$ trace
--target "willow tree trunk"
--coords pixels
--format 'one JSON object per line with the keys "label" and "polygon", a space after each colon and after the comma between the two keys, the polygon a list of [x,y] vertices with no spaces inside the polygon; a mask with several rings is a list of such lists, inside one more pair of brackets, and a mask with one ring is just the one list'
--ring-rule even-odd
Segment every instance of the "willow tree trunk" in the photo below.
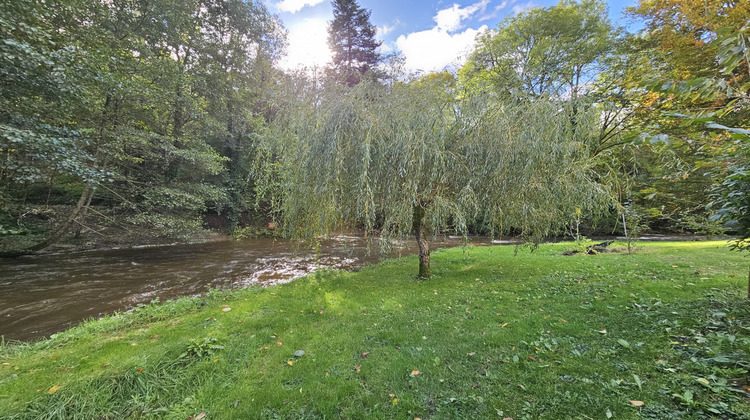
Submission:
{"label": "willow tree trunk", "polygon": [[413,228],[419,251],[419,270],[418,277],[425,279],[431,277],[430,264],[430,253],[429,244],[426,238],[426,227],[424,218],[426,213],[424,208],[418,206],[414,206],[413,221]]}

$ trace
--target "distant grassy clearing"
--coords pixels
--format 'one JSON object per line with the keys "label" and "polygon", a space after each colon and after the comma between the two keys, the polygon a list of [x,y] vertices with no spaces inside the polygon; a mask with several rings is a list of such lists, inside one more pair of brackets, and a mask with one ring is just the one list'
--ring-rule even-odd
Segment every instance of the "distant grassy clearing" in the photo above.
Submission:
{"label": "distant grassy clearing", "polygon": [[[744,295],[750,258],[726,250],[724,242],[643,243],[636,253],[560,256],[571,244],[544,245],[532,254],[509,246],[437,250],[433,255],[433,280],[414,281],[415,257],[392,260],[354,272],[322,272],[283,286],[213,293],[205,299],[187,298],[89,322],[46,341],[29,345],[4,345],[0,352],[0,418],[187,418],[205,412],[207,418],[518,418],[695,418],[706,416],[741,418],[750,415],[747,393],[750,344],[750,315]],[[294,357],[295,350],[304,350],[304,356]]]}

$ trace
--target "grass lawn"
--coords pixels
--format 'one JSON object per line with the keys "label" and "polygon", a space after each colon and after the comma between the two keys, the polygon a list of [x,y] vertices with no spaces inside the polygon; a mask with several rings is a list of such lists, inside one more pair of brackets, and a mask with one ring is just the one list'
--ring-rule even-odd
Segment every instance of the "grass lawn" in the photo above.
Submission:
{"label": "grass lawn", "polygon": [[355,272],[322,272],[283,286],[211,293],[207,296],[147,306],[87,323],[34,344],[3,344],[0,350],[0,419],[65,418],[96,419],[148,418],[197,419],[306,418],[421,418],[606,419],[748,418],[750,414],[750,305],[745,298],[750,257],[727,250],[724,242],[641,243],[636,253],[560,256],[571,244],[543,245],[533,253],[507,246],[440,250],[433,253],[433,280],[416,282],[417,257],[390,260]]}

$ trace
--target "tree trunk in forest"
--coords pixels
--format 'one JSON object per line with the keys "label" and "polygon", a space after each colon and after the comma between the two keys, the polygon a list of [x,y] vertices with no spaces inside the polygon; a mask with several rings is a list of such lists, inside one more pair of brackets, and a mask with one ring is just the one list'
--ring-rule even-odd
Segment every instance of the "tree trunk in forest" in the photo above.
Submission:
{"label": "tree trunk in forest", "polygon": [[414,206],[413,221],[413,228],[419,251],[419,271],[418,278],[426,279],[431,276],[430,263],[430,253],[429,244],[426,239],[426,228],[424,218],[426,213],[424,208],[418,206]]}
{"label": "tree trunk in forest", "polygon": [[83,191],[77,203],[75,208],[66,221],[64,222],[53,231],[48,238],[26,249],[25,251],[32,252],[38,251],[47,247],[55,243],[69,230],[71,226],[84,212],[94,193],[94,188],[90,183],[86,183]]}
{"label": "tree trunk in forest", "polygon": [[87,213],[89,208],[94,194],[93,195],[93,191],[89,196],[83,208],[78,217],[80,219],[79,224],[75,232],[74,237],[76,240],[80,238],[81,233],[84,226],[82,223],[85,221]]}

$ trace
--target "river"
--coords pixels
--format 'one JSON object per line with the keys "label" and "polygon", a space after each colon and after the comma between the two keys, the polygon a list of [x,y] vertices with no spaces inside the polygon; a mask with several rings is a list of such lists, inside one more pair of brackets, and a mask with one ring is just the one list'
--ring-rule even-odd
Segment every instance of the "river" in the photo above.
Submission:
{"label": "river", "polygon": [[[90,318],[128,309],[155,299],[164,300],[200,294],[211,288],[222,288],[273,285],[301,277],[321,267],[351,270],[379,261],[380,254],[374,245],[369,253],[366,240],[355,236],[340,236],[322,243],[317,254],[308,248],[297,246],[288,240],[272,239],[231,240],[202,244],[180,245],[28,256],[11,259],[0,259],[0,335],[7,340],[27,341],[43,338]],[[461,237],[442,237],[430,242],[433,249],[464,244]],[[416,242],[403,242],[390,256],[416,254]],[[692,236],[652,236],[639,238],[646,241],[706,239]],[[508,244],[514,241],[492,241],[486,237],[469,237],[471,245]]]}
{"label": "river", "polygon": [[[322,243],[317,254],[307,248],[296,246],[291,241],[275,239],[257,239],[238,241],[224,241],[202,244],[182,245],[30,256],[0,260],[0,335],[7,340],[30,340],[39,339],[63,330],[85,319],[128,309],[142,303],[148,303],[155,299],[164,300],[203,293],[210,288],[245,287],[252,285],[271,285],[301,277],[320,267],[352,270],[379,260],[379,252],[375,248],[368,253],[366,243],[361,237],[341,236]],[[442,237],[431,244],[433,248],[462,245],[463,241],[457,237]],[[416,253],[416,244],[405,243],[393,255],[407,255]],[[470,239],[472,244],[483,246],[492,242],[487,238],[475,237]]]}

